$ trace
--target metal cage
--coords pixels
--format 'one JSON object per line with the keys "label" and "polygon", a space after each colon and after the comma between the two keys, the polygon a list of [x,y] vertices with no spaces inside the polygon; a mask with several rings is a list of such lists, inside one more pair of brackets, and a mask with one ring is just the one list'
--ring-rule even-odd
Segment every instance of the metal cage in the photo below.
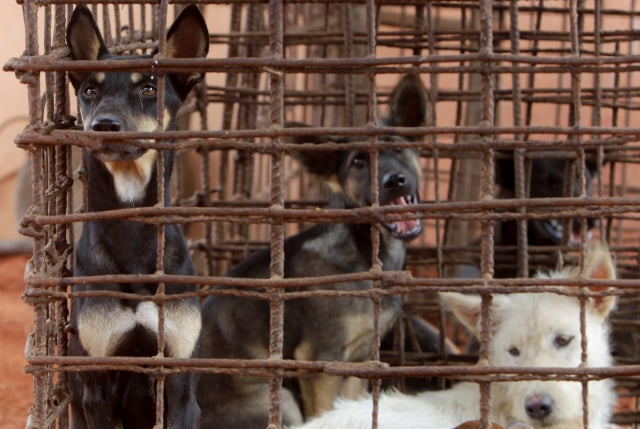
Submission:
{"label": "metal cage", "polygon": [[[26,279],[25,300],[33,307],[35,327],[27,346],[28,371],[34,376],[34,403],[28,418],[28,428],[69,427],[67,373],[92,369],[126,369],[153,374],[161,386],[164,375],[177,371],[249,372],[273,379],[271,401],[279,405],[281,380],[307,372],[332,371],[371,379],[374,393],[388,379],[404,390],[406,377],[448,377],[490,381],[473,367],[477,351],[455,355],[399,346],[381,347],[376,344],[370,361],[335,366],[325,362],[293,362],[282,357],[283,289],[321,283],[316,277],[283,282],[283,239],[311,223],[353,221],[353,215],[344,210],[323,210],[329,193],[288,155],[286,121],[302,121],[312,126],[307,131],[319,137],[346,134],[362,136],[362,147],[376,153],[382,135],[392,132],[417,138],[423,174],[421,203],[410,211],[390,211],[377,205],[357,211],[358,221],[376,225],[392,216],[420,217],[426,226],[421,238],[409,246],[405,270],[381,276],[373,253],[371,271],[357,274],[377,284],[368,296],[374,299],[381,288],[404,294],[404,315],[394,329],[400,338],[411,337],[408,315],[420,315],[465,348],[470,339],[438,308],[435,291],[465,289],[485,293],[518,291],[536,270],[582,261],[584,245],[573,246],[569,232],[574,221],[582,244],[592,237],[608,243],[617,262],[619,306],[612,319],[614,341],[619,341],[617,365],[604,375],[616,378],[621,401],[613,420],[619,425],[640,425],[638,408],[640,364],[637,293],[640,229],[637,213],[640,209],[637,157],[639,79],[637,57],[639,8],[636,1],[588,0],[496,0],[422,1],[402,0],[322,1],[244,0],[198,1],[210,25],[210,54],[206,60],[168,63],[160,59],[152,66],[161,73],[173,67],[206,69],[207,81],[192,93],[180,119],[181,131],[152,133],[153,139],[179,139],[171,204],[99,214],[83,210],[82,168],[74,155],[79,147],[104,144],[77,130],[78,114],[64,74],[71,67],[64,37],[73,2],[62,0],[20,0],[27,38],[24,54],[5,63],[28,88],[30,125],[15,139],[30,155],[32,166],[32,205],[22,221],[22,232],[35,241]],[[201,285],[201,297],[214,293],[210,286],[229,283],[224,273],[256,249],[271,247],[271,279],[250,281],[246,285],[263,287],[272,301],[271,360],[236,363],[160,358],[80,358],[67,356],[68,306],[73,304],[71,285],[87,280],[72,277],[75,227],[97,216],[157,224],[182,223],[199,275],[181,280]],[[162,40],[169,18],[188,1],[149,1],[77,2],[90,4],[110,48],[119,53],[149,51]],[[429,91],[427,125],[413,130],[385,127],[382,121],[393,84],[406,72],[420,73]],[[532,160],[544,158],[566,159],[565,188],[556,198],[529,198]],[[528,220],[552,218],[565,227],[557,245],[528,244]],[[504,158],[513,159],[515,189],[505,198],[496,182],[494,165]],[[515,221],[515,244],[501,247],[494,239],[498,222]],[[598,166],[590,187],[585,180],[587,165]],[[140,280],[166,281],[170,278],[156,273]],[[278,406],[272,408],[271,421],[279,425]],[[501,279],[495,273],[506,267],[513,273]],[[460,275],[460,268],[473,266],[473,275]],[[588,368],[571,372],[587,378]],[[526,368],[515,377],[532,377]],[[128,66],[152,67],[145,61]]]}

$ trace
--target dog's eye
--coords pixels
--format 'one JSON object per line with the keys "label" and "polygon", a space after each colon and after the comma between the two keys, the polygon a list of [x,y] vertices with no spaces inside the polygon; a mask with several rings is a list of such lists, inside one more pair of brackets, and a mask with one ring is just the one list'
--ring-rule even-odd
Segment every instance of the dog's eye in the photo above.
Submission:
{"label": "dog's eye", "polygon": [[559,335],[554,338],[554,345],[558,348],[563,348],[569,345],[572,341],[574,337],[572,336],[563,335]]}
{"label": "dog's eye", "polygon": [[520,356],[520,352],[519,348],[515,347],[516,346],[511,346],[508,350],[508,352],[511,356],[516,357]]}
{"label": "dog's eye", "polygon": [[362,168],[366,166],[366,155],[364,154],[359,154],[354,156],[351,162],[351,165],[357,168]]}
{"label": "dog's eye", "polygon": [[148,85],[144,85],[140,90],[140,93],[142,96],[149,97],[155,96],[156,92],[156,88],[154,85],[146,84]]}
{"label": "dog's eye", "polygon": [[83,92],[85,96],[90,97],[95,97],[97,94],[97,89],[94,87],[88,86],[90,87],[86,87]]}

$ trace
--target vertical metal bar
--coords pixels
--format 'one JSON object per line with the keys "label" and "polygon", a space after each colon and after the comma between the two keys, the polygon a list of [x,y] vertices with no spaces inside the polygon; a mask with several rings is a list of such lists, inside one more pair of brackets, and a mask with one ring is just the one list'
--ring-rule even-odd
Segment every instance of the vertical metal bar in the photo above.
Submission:
{"label": "vertical metal bar", "polygon": [[[601,58],[601,44],[602,42],[601,31],[603,31],[602,5],[600,0],[596,0],[594,9],[595,29],[595,52],[596,58]],[[602,120],[602,90],[599,73],[594,73],[594,89],[595,97],[593,122],[592,126],[601,126]],[[600,173],[603,165],[604,151],[602,146],[599,146],[596,151],[596,158],[595,163],[597,172]],[[596,174],[593,179],[596,183],[595,187],[598,198],[603,196],[603,185],[602,174]],[[582,218],[581,221],[580,229],[581,240],[585,243],[588,239],[588,228],[587,219]],[[616,103],[617,91],[613,91],[612,110],[616,108]],[[603,233],[603,220],[601,216],[597,225]],[[614,69],[616,70],[615,79],[619,79],[618,66],[615,64]],[[586,196],[589,189],[585,189],[581,188],[581,194]],[[618,55],[619,43],[616,43],[616,55]],[[588,173],[585,164],[585,169],[584,173]],[[586,174],[584,180],[586,188]],[[602,233],[600,237],[606,237]],[[612,117],[612,124],[614,122]]]}
{"label": "vertical metal bar", "polygon": [[122,30],[121,17],[120,8],[116,5],[114,8],[115,33],[115,43],[118,45],[122,43],[122,33],[121,28]]}
{"label": "vertical metal bar", "polygon": [[[166,58],[166,36],[168,5],[168,0],[162,0],[155,16],[156,40],[158,40],[158,51],[161,58]],[[159,150],[156,160],[157,192],[158,203],[165,208],[168,204],[168,196],[165,192],[166,182],[165,151]],[[164,129],[164,106],[166,94],[166,73],[154,71],[157,77],[157,118],[158,130]],[[164,392],[166,375],[159,373],[156,377],[156,424],[159,428],[164,426],[165,403]],[[166,229],[166,224],[157,224],[156,269],[157,273],[164,273],[164,268]],[[158,308],[158,356],[165,356],[165,321],[164,300],[157,300],[156,304]],[[165,282],[159,282],[154,296],[162,298],[165,294]]]}
{"label": "vertical metal bar", "polygon": [[[433,14],[433,6],[430,2],[423,6],[416,6],[416,15],[420,14],[421,18],[415,22],[418,29],[422,35],[427,29],[428,35],[428,52],[429,56],[433,56],[437,54],[435,36],[435,22]],[[438,97],[437,64],[431,63],[429,66],[429,77],[430,81],[428,90],[427,113],[426,123],[430,126],[436,126],[437,122],[436,103]],[[442,226],[443,222],[439,217],[436,221],[436,252],[438,277],[445,276],[444,264],[445,258],[443,252],[443,244],[446,243],[446,237],[443,237],[442,229],[444,228],[446,233],[446,222]],[[434,191],[436,203],[440,202],[439,151],[434,151],[433,159],[434,165]],[[433,133],[429,138],[432,144],[437,141],[437,136]],[[427,17],[426,24],[424,18],[425,9]],[[422,54],[419,51],[415,54]]]}
{"label": "vertical metal bar", "polygon": [[[283,347],[284,341],[284,290],[273,287],[270,291],[270,321],[269,358],[273,360],[282,360],[284,353]],[[269,0],[269,40],[270,54],[272,58],[278,60],[284,58],[284,9],[283,0]],[[279,128],[284,127],[284,98],[285,78],[284,73],[278,70],[271,70],[269,75],[270,89],[270,110],[272,127]],[[270,237],[271,257],[270,268],[271,278],[280,279],[284,278],[284,248],[285,226],[282,221],[272,224]],[[268,424],[270,428],[279,428],[283,422],[280,409],[282,394],[283,371],[279,369],[273,369],[270,380],[269,395],[270,400]],[[271,207],[284,208],[284,154],[282,150],[277,150],[272,156],[271,181]],[[281,138],[277,138],[273,141],[277,145],[281,142]]]}
{"label": "vertical metal bar", "polygon": [[[239,79],[239,73],[229,71],[225,78],[225,88],[223,99],[222,129],[232,129],[234,107],[242,96],[240,92],[230,91],[230,88],[237,88]],[[210,222],[205,222],[205,235],[207,254],[207,270],[209,275],[213,275],[212,248],[214,242],[218,245],[222,244],[228,237],[228,229],[227,224],[218,221],[213,227]],[[228,150],[221,150],[219,154],[220,169],[218,175],[222,200],[230,200],[228,181],[231,155]],[[203,205],[208,206],[211,196],[209,179],[210,151],[207,147],[202,150],[203,164],[202,184],[203,194]],[[241,34],[242,4],[231,4],[230,31],[235,34]],[[232,59],[240,56],[240,38],[231,38],[228,45],[227,56]],[[225,273],[218,267],[217,275]],[[211,236],[215,233],[215,237]]]}
{"label": "vertical metal bar", "polygon": [[[529,277],[528,255],[529,257],[527,224],[527,219],[521,219],[517,221],[517,275],[520,277]],[[526,150],[517,148],[514,153],[515,187],[515,198],[527,198],[527,185],[525,163],[525,156]],[[511,52],[514,55],[520,55],[520,33],[518,20],[519,18],[517,0],[511,0],[509,4]],[[512,84],[513,126],[522,126],[521,102],[522,104],[520,77],[515,71],[512,75]],[[522,134],[515,134],[515,140],[522,140]],[[518,208],[519,213],[526,214],[526,208]]]}
{"label": "vertical metal bar", "polygon": [[[480,35],[480,53],[484,54],[486,58],[481,64],[481,90],[482,122],[488,127],[494,126],[494,85],[491,58],[493,51],[493,43],[492,0],[482,0],[479,5]],[[492,279],[494,269],[494,223],[490,220],[481,220],[481,254],[480,271],[483,279]],[[481,321],[480,360],[489,363],[491,362],[491,306],[492,298],[491,294],[482,294]],[[490,148],[482,150],[482,160],[480,193],[482,200],[494,198],[494,160],[494,151]],[[481,410],[480,425],[482,429],[490,427],[491,395],[490,382],[481,382],[479,386],[481,395],[480,412]],[[493,140],[493,136],[486,135],[482,137],[487,141]]]}
{"label": "vertical metal bar", "polygon": [[[535,34],[540,34],[544,12],[544,0],[539,0],[538,6],[536,10],[535,27]],[[530,126],[533,118],[533,110],[534,98],[530,97],[526,102],[525,115],[525,124]],[[534,57],[538,56],[539,48],[539,39],[534,37],[531,48],[531,56]],[[534,71],[528,74],[527,84],[527,88],[531,90],[535,87],[535,79],[536,75]],[[529,134],[525,134],[523,138],[526,142],[529,138]]]}
{"label": "vertical metal bar", "polygon": [[[56,190],[59,164],[59,147],[48,147],[44,149],[45,158],[43,176],[45,181],[44,192],[46,196],[44,200],[45,214],[65,214],[59,211],[61,204],[64,208],[64,195]],[[46,272],[50,275],[55,276],[59,274],[55,269],[59,263],[60,253],[57,252],[65,246],[60,241],[60,232],[63,226],[57,225],[48,225],[44,227],[47,252],[47,265]],[[55,73],[45,72],[45,123],[54,124],[55,120]],[[52,51],[53,27],[52,5],[44,5],[43,51],[45,55],[50,55]],[[56,352],[56,345],[53,337],[55,331],[48,331],[46,342],[46,356],[53,356]],[[53,320],[55,327],[57,318],[57,304],[53,301],[48,301],[46,313],[47,320]],[[54,388],[55,383],[54,374],[46,369],[43,378],[49,392]],[[48,402],[47,415],[51,415],[53,409]]]}
{"label": "vertical metal bar", "polygon": [[[340,21],[342,27],[342,31],[344,35],[343,43],[344,55],[345,58],[352,58],[354,55],[353,43],[354,45],[354,27],[352,24],[352,19],[353,5],[349,3],[340,4],[342,15]],[[344,74],[344,89],[345,95],[344,99],[345,117],[345,121],[344,126],[355,126],[355,113],[354,113],[356,94],[355,95],[354,74]]]}
{"label": "vertical metal bar", "polygon": [[[377,10],[375,0],[366,0],[367,57],[374,58],[376,53],[377,22],[376,15]],[[370,151],[371,185],[371,203],[373,207],[379,207],[379,192],[378,188],[379,172],[379,154],[376,145],[378,139],[374,136],[369,139],[373,146]],[[373,346],[372,359],[380,360],[380,327],[379,323],[380,313],[380,296],[372,297],[373,311]],[[375,73],[367,73],[368,81],[368,120],[369,124],[377,125],[377,105]],[[372,260],[371,271],[378,272],[382,270],[382,263],[379,257],[380,247],[380,223],[376,222],[371,224],[372,254]],[[380,378],[373,378],[371,384],[373,405],[372,414],[372,429],[378,429],[378,412],[381,383]],[[373,281],[373,288],[379,288],[383,287],[379,281]]]}
{"label": "vertical metal bar", "polygon": [[[40,370],[33,374],[33,403],[27,421],[27,428],[44,428],[47,415],[47,389],[45,383],[45,375]],[[35,147],[30,151],[32,190],[31,196],[32,202],[31,211],[39,214],[43,213],[44,208],[43,187],[44,149]],[[38,26],[38,6],[36,0],[25,0],[22,7],[25,30],[25,56],[35,56],[39,55],[39,48],[38,39],[40,34]],[[21,81],[27,84],[29,124],[30,129],[36,131],[42,126],[42,110],[40,94],[40,76],[36,72],[21,77]],[[34,304],[34,326],[31,344],[26,348],[28,361],[30,356],[44,356],[46,349],[46,304],[38,302]],[[28,283],[28,276],[44,272],[46,268],[46,259],[43,251],[46,243],[43,236],[35,236],[34,240],[33,255],[27,266],[27,289],[24,293],[28,294],[35,288]]]}
{"label": "vertical metal bar", "polygon": [[[57,188],[55,206],[55,213],[62,216],[68,212],[72,202],[71,177],[71,148],[67,146],[55,147],[55,184]],[[56,242],[55,247],[57,256],[61,258],[60,271],[57,275],[63,278],[72,274],[73,258],[72,246],[73,240],[71,224],[62,224],[55,227]],[[69,105],[67,94],[67,87],[64,72],[54,72],[53,77],[53,91],[54,96],[53,113],[54,123],[60,126],[67,126],[70,122],[68,118]],[[63,299],[55,302],[53,311],[56,319],[55,339],[53,341],[56,345],[53,354],[60,356],[67,356],[67,337],[66,326],[68,322],[68,314],[67,301]],[[54,9],[52,48],[57,49],[65,46],[66,24],[66,9],[64,5],[56,5]],[[57,377],[58,390],[66,391],[68,387],[68,372],[62,372]],[[69,427],[69,420],[68,413],[62,412],[58,418],[58,428],[63,429]],[[65,292],[67,287],[59,287],[59,292]]]}
{"label": "vertical metal bar", "polygon": [[[243,73],[240,87],[250,89],[242,96],[238,109],[238,129],[250,129],[256,127],[258,114],[258,99],[251,90],[258,90],[260,83],[258,71],[249,73]],[[252,178],[254,171],[254,157],[247,151],[238,151],[234,166],[233,191],[235,197],[249,199],[251,195]],[[249,32],[255,32],[264,30],[264,4],[252,4],[247,5],[246,22],[245,29]],[[262,41],[258,41],[248,38],[246,44],[246,57],[256,57],[262,55],[263,46]],[[246,241],[249,241],[249,225],[232,225],[233,230],[237,230],[237,235]]]}
{"label": "vertical metal bar", "polygon": [[[569,6],[570,24],[571,58],[580,58],[580,33],[582,26],[582,22],[580,14],[584,4],[582,0],[570,0]],[[571,93],[574,123],[569,125],[579,130],[582,126],[581,73],[577,66],[571,68]],[[586,319],[585,310],[587,297],[583,294],[580,294],[580,320],[581,342],[581,359],[582,365],[586,365],[588,341],[585,328],[586,324]],[[581,189],[584,190],[584,151],[581,147],[582,136],[578,133],[573,136],[578,156],[578,163],[581,185]],[[588,429],[588,382],[582,379],[583,426]],[[580,261],[581,259],[581,277],[586,257],[586,250],[584,246],[581,249]]]}
{"label": "vertical metal bar", "polygon": [[[486,59],[482,61],[481,88],[482,124],[486,127],[492,127],[494,123],[494,89],[490,59],[493,53],[492,12],[491,0],[483,0],[480,4],[480,52],[485,55]],[[494,266],[493,253],[493,244],[494,228],[493,221],[483,220],[481,228],[481,271],[483,278],[492,278]],[[487,147],[482,153],[481,189],[480,193],[482,199],[494,199],[494,156],[493,149]],[[484,139],[491,139],[494,137],[484,135]]]}

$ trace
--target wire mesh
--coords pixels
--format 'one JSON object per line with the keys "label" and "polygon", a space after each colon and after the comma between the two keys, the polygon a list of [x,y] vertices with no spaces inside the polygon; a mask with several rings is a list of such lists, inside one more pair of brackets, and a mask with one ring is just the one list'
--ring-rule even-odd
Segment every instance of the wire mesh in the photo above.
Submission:
{"label": "wire mesh", "polygon": [[[216,372],[259,375],[270,379],[270,424],[280,425],[281,384],[293,376],[321,372],[370,378],[377,393],[380,377],[408,390],[413,378],[454,377],[490,381],[554,377],[615,376],[622,401],[613,422],[637,426],[639,342],[637,284],[639,255],[637,159],[638,114],[637,1],[361,1],[200,1],[210,25],[210,56],[201,60],[130,60],[107,66],[112,70],[206,69],[208,79],[187,100],[177,131],[95,137],[77,131],[77,113],[63,73],[75,67],[65,46],[65,27],[73,5],[63,0],[21,1],[27,39],[24,54],[6,64],[28,88],[30,125],[15,141],[31,153],[33,185],[32,206],[22,221],[22,232],[34,238],[34,254],[29,266],[25,299],[34,309],[35,328],[28,341],[28,371],[34,375],[34,405],[29,416],[30,427],[68,427],[68,371],[127,369],[160,377],[177,371]],[[617,366],[604,369],[576,368],[562,372],[529,368],[511,373],[472,366],[477,358],[489,358],[490,334],[468,353],[445,352],[444,333],[455,340],[462,351],[472,340],[440,310],[434,293],[445,290],[489,293],[544,290],[545,282],[528,279],[536,270],[580,263],[588,239],[607,241],[617,262],[619,305],[611,319]],[[201,285],[200,296],[215,294],[215,285],[234,286],[237,294],[270,300],[270,358],[237,360],[67,356],[68,306],[76,296],[71,286],[84,283],[131,282],[189,282]],[[287,331],[283,301],[310,295],[337,297],[355,293],[299,290],[340,280],[370,280],[374,288],[354,294],[377,300],[384,294],[403,294],[403,314],[393,331],[396,341],[374,346],[371,360],[357,363],[297,362],[284,354],[282,337]],[[371,151],[375,158],[388,134],[410,137],[400,145],[417,148],[421,153],[421,204],[406,210],[391,210],[378,204],[357,210],[325,209],[329,191],[288,155],[295,149],[290,140],[301,133],[327,139],[341,134],[360,138],[349,146]],[[345,275],[284,280],[284,239],[316,222],[361,222],[376,225],[391,219],[420,217],[425,226],[422,236],[408,246],[404,272],[381,271],[374,246],[370,271]],[[125,219],[158,225],[177,223],[183,225],[198,272],[196,277],[159,274],[72,278],[75,226],[94,218]],[[99,213],[86,212],[81,201],[83,173],[72,154],[76,149],[129,138],[152,138],[154,149],[178,148],[171,205]],[[168,15],[187,1],[95,2],[91,6],[113,53],[148,52],[163,41]],[[393,86],[407,72],[420,73],[429,95],[426,126],[411,129],[383,125]],[[258,249],[271,249],[270,279],[241,279],[226,277],[228,270]],[[423,350],[408,319],[415,316],[434,324],[439,340],[430,350]],[[565,160],[558,182],[541,182],[537,160]],[[536,222],[553,229],[554,242],[535,242]],[[495,168],[508,164],[513,183],[501,183]],[[283,128],[289,120],[312,125],[304,130]],[[99,290],[95,296],[126,297]],[[485,304],[485,322],[492,320]],[[537,186],[551,192],[535,194]]]}

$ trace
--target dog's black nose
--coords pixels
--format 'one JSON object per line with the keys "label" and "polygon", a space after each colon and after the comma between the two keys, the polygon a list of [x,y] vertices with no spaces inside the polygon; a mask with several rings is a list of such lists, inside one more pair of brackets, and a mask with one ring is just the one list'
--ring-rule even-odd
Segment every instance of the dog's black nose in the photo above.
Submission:
{"label": "dog's black nose", "polygon": [[554,407],[554,403],[553,399],[550,395],[546,394],[536,394],[528,396],[525,400],[525,410],[528,416],[533,419],[541,420],[549,416],[553,411]]}
{"label": "dog's black nose", "polygon": [[94,131],[121,131],[122,127],[121,121],[116,117],[108,115],[102,115],[104,116],[99,116],[93,119],[91,123],[91,129]]}
{"label": "dog's black nose", "polygon": [[386,189],[397,188],[401,188],[405,186],[407,181],[406,176],[401,173],[396,173],[394,174],[388,174],[383,177],[383,184]]}

